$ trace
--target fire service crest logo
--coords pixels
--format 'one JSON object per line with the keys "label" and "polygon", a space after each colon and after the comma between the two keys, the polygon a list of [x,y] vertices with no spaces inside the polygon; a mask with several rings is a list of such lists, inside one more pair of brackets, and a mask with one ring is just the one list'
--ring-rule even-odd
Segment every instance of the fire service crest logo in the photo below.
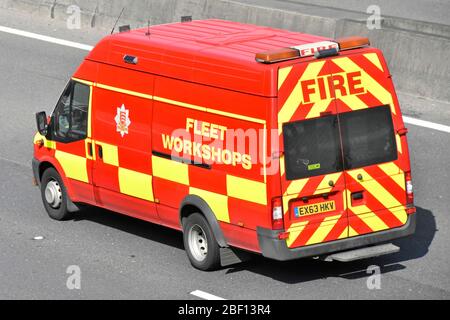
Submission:
{"label": "fire service crest logo", "polygon": [[131,122],[129,118],[129,110],[126,109],[124,104],[119,108],[117,108],[117,114],[115,118],[115,121],[117,125],[117,132],[121,133],[122,138],[127,134],[129,133],[128,129],[131,123]]}

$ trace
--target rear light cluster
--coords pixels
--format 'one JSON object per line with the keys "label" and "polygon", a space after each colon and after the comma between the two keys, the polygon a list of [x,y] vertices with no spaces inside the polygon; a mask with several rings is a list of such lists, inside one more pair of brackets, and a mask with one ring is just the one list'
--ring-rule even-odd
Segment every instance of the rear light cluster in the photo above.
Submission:
{"label": "rear light cluster", "polygon": [[414,198],[413,185],[410,171],[405,174],[405,181],[407,204],[407,212],[408,214],[412,214],[416,212],[416,208],[414,206]]}
{"label": "rear light cluster", "polygon": [[275,230],[280,230],[284,228],[283,210],[282,199],[280,198],[274,198],[272,201],[272,229]]}

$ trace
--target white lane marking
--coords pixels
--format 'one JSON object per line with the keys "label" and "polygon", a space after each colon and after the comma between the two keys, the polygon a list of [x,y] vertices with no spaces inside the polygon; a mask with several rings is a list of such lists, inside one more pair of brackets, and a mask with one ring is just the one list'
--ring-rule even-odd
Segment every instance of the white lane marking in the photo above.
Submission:
{"label": "white lane marking", "polygon": [[[93,49],[93,46],[88,45],[70,41],[47,36],[42,35],[8,27],[0,26],[0,32],[3,32],[16,35],[39,40],[60,45],[76,48],[83,50],[90,51]],[[443,125],[427,121],[412,118],[404,116],[403,118],[405,123],[423,127],[443,132],[450,133],[450,126]]]}
{"label": "white lane marking", "polygon": [[25,37],[39,40],[51,43],[60,45],[79,49],[87,51],[91,51],[93,48],[93,46],[65,40],[33,33],[12,28],[0,26],[0,32],[3,32],[16,35]]}
{"label": "white lane marking", "polygon": [[205,300],[226,300],[226,299],[216,296],[200,290],[196,290],[190,293],[190,294]]}
{"label": "white lane marking", "polygon": [[448,133],[450,133],[450,126],[448,126],[431,122],[417,119],[404,116],[403,118],[405,123],[406,123],[427,128],[431,129]]}

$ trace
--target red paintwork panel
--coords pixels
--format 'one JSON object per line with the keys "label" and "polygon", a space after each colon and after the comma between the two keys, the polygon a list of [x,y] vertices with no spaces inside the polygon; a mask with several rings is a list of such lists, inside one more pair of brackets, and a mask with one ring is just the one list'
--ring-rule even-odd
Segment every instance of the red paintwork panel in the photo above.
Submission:
{"label": "red paintwork panel", "polygon": [[221,222],[219,224],[226,239],[229,245],[233,246],[254,252],[260,252],[259,244],[257,235],[256,230],[253,230]]}
{"label": "red paintwork panel", "polygon": [[58,143],[57,146],[57,150],[75,155],[85,158],[86,156],[86,152],[85,141],[83,140],[84,141],[79,141],[71,143],[66,144],[62,143]]}
{"label": "red paintwork panel", "polygon": [[191,166],[189,169],[189,181],[191,186],[198,189],[207,190],[215,193],[222,194],[227,194],[226,176],[226,172],[217,170],[209,170],[199,167]]}
{"label": "red paintwork panel", "polygon": [[243,224],[245,228],[256,230],[256,227],[259,226],[268,228],[271,224],[270,217],[270,209],[266,206],[230,197],[228,199],[228,206],[230,218],[230,223],[236,225]]}
{"label": "red paintwork panel", "polygon": [[139,172],[150,175],[152,174],[151,155],[147,152],[139,152],[138,150],[126,148],[121,146],[118,151],[119,153],[119,163],[122,164],[121,166],[131,170]]}
{"label": "red paintwork panel", "polygon": [[[151,36],[144,35],[149,29],[144,28],[125,33],[105,37],[90,53],[86,59],[104,63],[108,63],[146,72],[216,87],[258,95],[275,97],[277,93],[277,64],[267,65],[255,62],[255,55],[259,52],[326,40],[327,38],[295,32],[228,21],[210,19],[185,23],[177,23],[153,26],[150,27]],[[124,64],[123,58],[125,54],[137,56],[139,60],[137,65]]]}
{"label": "red paintwork panel", "polygon": [[189,186],[184,185],[156,177],[153,177],[153,185],[155,196],[161,204],[174,208],[178,209],[181,203],[185,196],[189,194]]}
{"label": "red paintwork panel", "polygon": [[120,192],[118,177],[118,167],[102,163],[98,159],[97,162],[93,169],[94,183],[96,187],[106,188],[112,191]]}
{"label": "red paintwork panel", "polygon": [[[70,179],[69,183],[71,191],[71,200],[75,202],[81,202],[93,205],[97,204],[96,203],[96,202],[92,185]],[[67,188],[67,182],[65,185],[66,185]]]}
{"label": "red paintwork panel", "polygon": [[151,222],[156,223],[160,223],[160,220],[157,214],[155,204],[150,202],[135,198],[124,195],[111,191],[104,189],[99,196],[101,203],[107,203],[107,209],[127,215],[132,217]]}
{"label": "red paintwork panel", "polygon": [[174,208],[162,205],[159,205],[157,209],[158,210],[158,214],[161,220],[161,224],[168,227],[178,230],[181,230],[181,226],[179,218],[179,210]]}
{"label": "red paintwork panel", "polygon": [[93,81],[97,79],[97,74],[99,66],[99,63],[85,59],[84,61],[78,68],[74,74],[73,77],[83,80],[89,81]]}

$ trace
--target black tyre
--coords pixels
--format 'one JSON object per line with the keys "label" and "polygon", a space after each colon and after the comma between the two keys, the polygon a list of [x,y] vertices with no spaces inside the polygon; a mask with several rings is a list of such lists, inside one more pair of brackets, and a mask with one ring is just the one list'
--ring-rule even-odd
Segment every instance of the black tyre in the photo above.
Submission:
{"label": "black tyre", "polygon": [[220,266],[220,248],[208,223],[202,214],[198,213],[193,213],[184,220],[183,225],[183,232],[184,246],[189,259],[192,265],[199,270],[208,271],[217,270]]}
{"label": "black tyre", "polygon": [[60,221],[66,220],[70,218],[71,214],[67,208],[67,195],[65,187],[61,178],[57,171],[53,168],[48,168],[43,174],[41,181],[41,195],[44,206],[48,214],[52,219]]}

